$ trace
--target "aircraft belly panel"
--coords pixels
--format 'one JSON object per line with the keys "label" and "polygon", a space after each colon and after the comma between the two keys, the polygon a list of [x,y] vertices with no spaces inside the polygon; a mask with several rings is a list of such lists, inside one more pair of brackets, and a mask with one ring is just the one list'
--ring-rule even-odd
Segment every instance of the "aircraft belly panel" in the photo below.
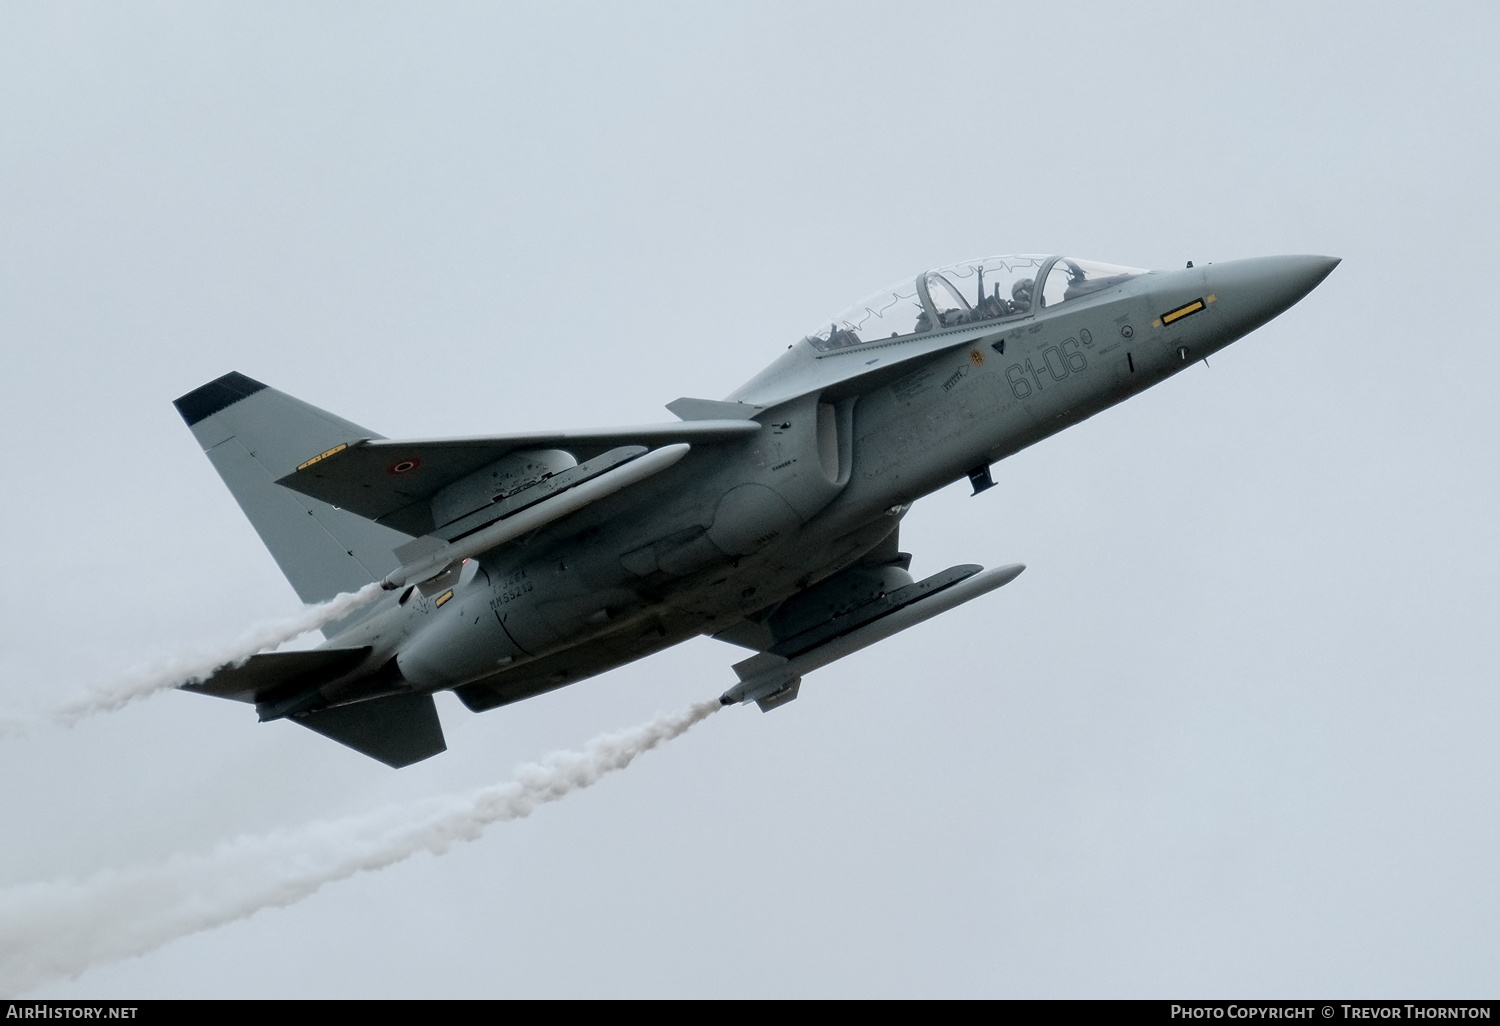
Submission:
{"label": "aircraft belly panel", "polygon": [[670,626],[656,621],[592,640],[529,662],[510,671],[503,671],[458,687],[455,691],[468,708],[477,712],[509,704],[589,678],[675,645],[698,634],[699,617],[685,618],[673,617]]}

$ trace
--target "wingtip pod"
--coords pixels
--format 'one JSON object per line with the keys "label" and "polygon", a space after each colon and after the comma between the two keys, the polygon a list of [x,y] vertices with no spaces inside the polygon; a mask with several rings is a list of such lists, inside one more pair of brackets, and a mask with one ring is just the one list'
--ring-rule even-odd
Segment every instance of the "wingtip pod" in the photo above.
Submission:
{"label": "wingtip pod", "polygon": [[1026,563],[1013,563],[990,571],[997,583],[991,587],[998,587],[1010,582],[1027,569]]}

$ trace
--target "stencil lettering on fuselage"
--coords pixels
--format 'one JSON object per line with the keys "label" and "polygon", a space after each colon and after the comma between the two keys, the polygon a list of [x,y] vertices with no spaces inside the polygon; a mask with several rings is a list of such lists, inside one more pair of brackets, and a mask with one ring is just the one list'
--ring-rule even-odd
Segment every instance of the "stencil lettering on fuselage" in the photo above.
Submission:
{"label": "stencil lettering on fuselage", "polygon": [[1093,345],[1093,334],[1087,329],[1080,329],[1076,336],[1069,336],[1056,345],[1044,344],[1030,355],[1006,367],[1006,377],[1015,398],[1023,400],[1087,371],[1090,365],[1083,349]]}

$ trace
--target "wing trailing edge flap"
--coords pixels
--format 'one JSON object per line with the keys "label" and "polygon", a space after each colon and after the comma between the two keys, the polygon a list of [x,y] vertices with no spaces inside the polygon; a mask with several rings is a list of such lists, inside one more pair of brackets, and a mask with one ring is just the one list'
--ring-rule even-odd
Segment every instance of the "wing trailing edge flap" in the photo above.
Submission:
{"label": "wing trailing edge flap", "polygon": [[[473,509],[498,497],[487,479],[509,479],[525,487],[551,478],[569,464],[549,465],[545,453],[563,451],[580,464],[623,456],[622,449],[637,450],[678,443],[709,444],[735,440],[759,430],[760,424],[750,419],[726,419],[722,417],[632,428],[407,441],[372,438],[340,446],[323,453],[309,453],[296,470],[276,480],[282,486],[414,536],[426,535],[470,510],[461,508],[465,500]],[[524,454],[535,455],[535,460],[507,460]],[[756,408],[726,403],[753,414]],[[456,498],[461,507],[449,509]]]}

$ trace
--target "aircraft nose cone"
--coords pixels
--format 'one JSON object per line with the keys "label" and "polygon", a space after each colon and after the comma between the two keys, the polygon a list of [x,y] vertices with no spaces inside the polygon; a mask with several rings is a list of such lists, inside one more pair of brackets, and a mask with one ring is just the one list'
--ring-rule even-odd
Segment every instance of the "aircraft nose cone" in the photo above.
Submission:
{"label": "aircraft nose cone", "polygon": [[1340,258],[1317,255],[1289,255],[1238,260],[1214,264],[1206,269],[1210,286],[1216,294],[1221,315],[1232,321],[1237,332],[1241,333],[1253,330],[1286,310],[1312,291],[1340,262]]}

